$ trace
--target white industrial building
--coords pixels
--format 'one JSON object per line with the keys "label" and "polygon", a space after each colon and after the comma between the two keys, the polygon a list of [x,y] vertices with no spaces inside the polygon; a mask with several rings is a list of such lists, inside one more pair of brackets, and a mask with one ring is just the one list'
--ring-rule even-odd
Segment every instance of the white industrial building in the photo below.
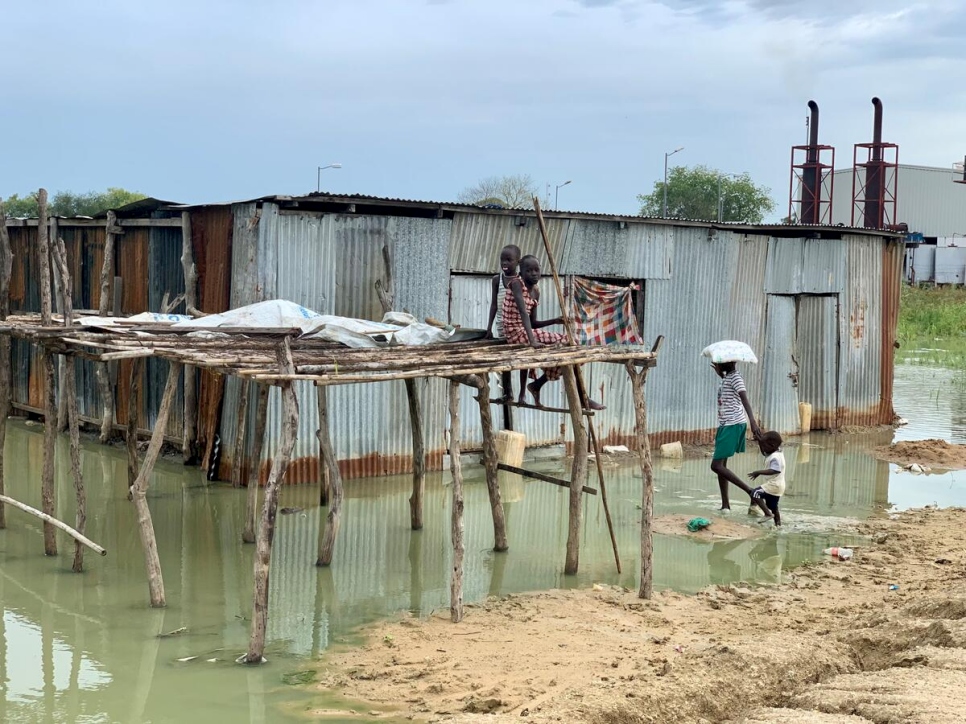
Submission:
{"label": "white industrial building", "polygon": [[[955,178],[962,180],[962,170],[955,171],[950,167],[944,168],[910,165],[898,165],[896,184],[896,222],[906,224],[911,235],[922,235],[922,242],[907,249],[905,276],[909,281],[945,284],[966,284],[966,184],[953,182]],[[849,226],[853,224],[853,170],[849,168],[834,171],[832,222]],[[861,206],[855,211],[854,224],[862,226]]]}

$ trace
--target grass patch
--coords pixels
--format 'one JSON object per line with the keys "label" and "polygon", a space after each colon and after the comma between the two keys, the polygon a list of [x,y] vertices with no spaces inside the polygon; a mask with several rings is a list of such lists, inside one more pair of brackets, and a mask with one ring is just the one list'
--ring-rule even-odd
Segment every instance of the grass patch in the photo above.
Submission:
{"label": "grass patch", "polygon": [[899,337],[904,340],[930,338],[961,338],[966,336],[966,287],[921,287],[902,284],[898,330]]}

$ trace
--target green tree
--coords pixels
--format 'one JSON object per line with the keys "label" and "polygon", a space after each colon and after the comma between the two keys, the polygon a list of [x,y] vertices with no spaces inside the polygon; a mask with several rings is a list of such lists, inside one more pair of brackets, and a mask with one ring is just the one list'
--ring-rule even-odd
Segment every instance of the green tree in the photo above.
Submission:
{"label": "green tree", "polygon": [[497,177],[490,177],[482,180],[473,186],[466,188],[459,194],[458,199],[461,203],[477,205],[497,204],[510,209],[533,209],[533,197],[538,195],[538,189],[531,176],[526,174]]}
{"label": "green tree", "polygon": [[[50,215],[63,217],[93,216],[108,210],[116,209],[138,200],[145,198],[144,194],[110,186],[106,191],[78,194],[67,191],[61,191],[54,194],[47,209]],[[38,216],[38,203],[35,193],[22,196],[15,194],[3,200],[7,216],[34,218]]]}
{"label": "green tree", "polygon": [[[667,216],[671,218],[682,218],[711,221],[719,220],[726,221],[758,224],[762,222],[766,214],[771,213],[775,207],[768,188],[756,185],[747,173],[737,176],[699,165],[692,167],[677,166],[669,170],[667,182]],[[650,194],[637,196],[641,204],[640,215],[662,218],[663,212],[665,186],[663,180],[655,182],[653,190]]]}

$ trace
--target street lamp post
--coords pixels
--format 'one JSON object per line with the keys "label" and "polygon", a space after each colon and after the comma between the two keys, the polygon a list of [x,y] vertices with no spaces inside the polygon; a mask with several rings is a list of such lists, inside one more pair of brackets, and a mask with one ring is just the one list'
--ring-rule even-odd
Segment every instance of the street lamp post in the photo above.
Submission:
{"label": "street lamp post", "polygon": [[671,152],[665,152],[664,173],[663,198],[662,218],[667,218],[667,182],[668,162],[668,158],[681,151],[684,150],[684,147],[679,147]]}
{"label": "street lamp post", "polygon": [[342,163],[334,163],[324,166],[319,166],[317,172],[317,192],[320,192],[321,188],[321,171],[328,169],[342,169]]}
{"label": "street lamp post", "polygon": [[558,210],[558,199],[559,189],[563,187],[572,183],[570,179],[561,184],[556,185],[555,189],[554,206],[554,210]]}
{"label": "street lamp post", "polygon": [[717,185],[717,196],[718,200],[717,209],[717,220],[719,223],[723,221],[723,202],[724,200],[722,196],[722,177],[729,177],[740,178],[744,174],[739,174],[723,172],[718,172]]}

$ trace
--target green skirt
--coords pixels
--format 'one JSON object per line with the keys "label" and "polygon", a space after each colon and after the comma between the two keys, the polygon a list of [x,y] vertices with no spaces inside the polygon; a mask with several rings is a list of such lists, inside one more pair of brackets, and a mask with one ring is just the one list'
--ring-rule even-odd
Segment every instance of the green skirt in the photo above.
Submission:
{"label": "green skirt", "polygon": [[747,424],[743,423],[739,424],[720,426],[717,431],[713,456],[714,460],[727,459],[737,454],[745,451]]}

